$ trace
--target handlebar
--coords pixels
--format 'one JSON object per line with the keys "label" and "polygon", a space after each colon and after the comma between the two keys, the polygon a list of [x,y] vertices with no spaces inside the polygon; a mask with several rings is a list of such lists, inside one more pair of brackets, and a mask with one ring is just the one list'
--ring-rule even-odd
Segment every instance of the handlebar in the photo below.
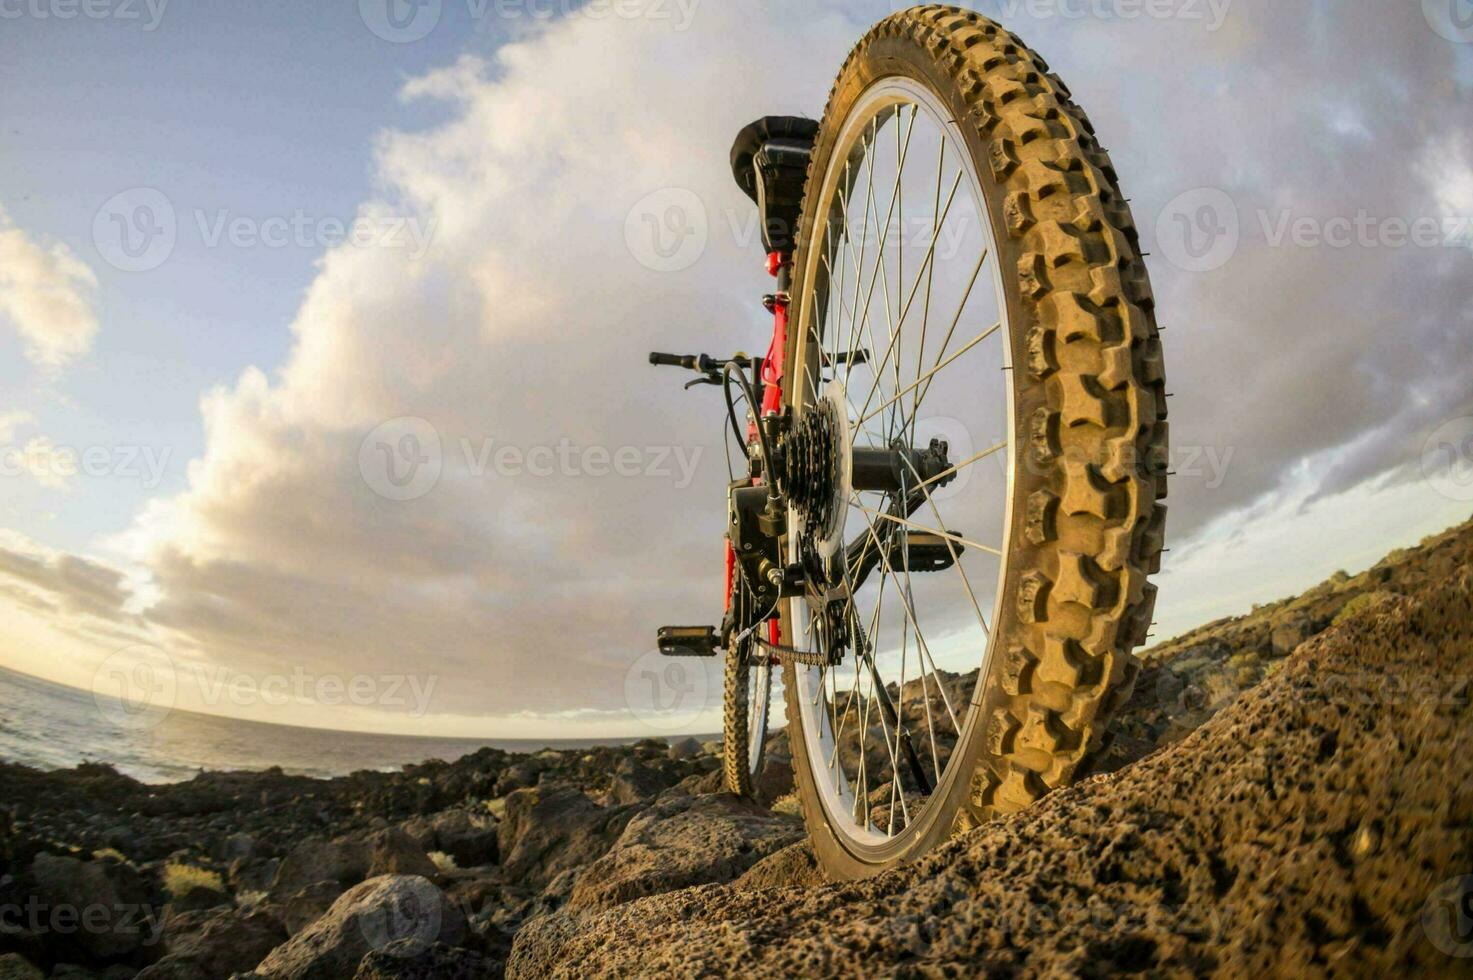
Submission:
{"label": "handlebar", "polygon": [[679,367],[709,375],[719,375],[727,363],[734,363],[744,369],[752,367],[753,359],[743,356],[726,359],[717,359],[704,354],[696,355],[682,355],[653,352],[649,356],[650,364],[657,366]]}
{"label": "handlebar", "polygon": [[693,370],[697,369],[697,357],[693,355],[680,355],[656,352],[652,352],[649,356],[650,365],[680,367]]}

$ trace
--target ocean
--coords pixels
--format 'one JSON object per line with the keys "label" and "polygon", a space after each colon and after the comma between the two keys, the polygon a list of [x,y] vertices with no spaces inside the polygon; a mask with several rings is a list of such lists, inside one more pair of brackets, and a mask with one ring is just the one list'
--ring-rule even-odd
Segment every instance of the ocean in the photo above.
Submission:
{"label": "ocean", "polygon": [[96,706],[92,693],[50,682],[0,667],[0,760],[46,769],[70,768],[84,761],[110,763],[120,772],[146,783],[186,781],[202,770],[260,770],[278,766],[288,773],[327,778],[362,770],[393,771],[407,764],[433,760],[452,761],[487,746],[514,752],[534,752],[544,748],[569,749],[632,743],[636,739],[570,740],[509,740],[445,738],[371,734],[268,724],[174,710],[149,729],[112,724]]}

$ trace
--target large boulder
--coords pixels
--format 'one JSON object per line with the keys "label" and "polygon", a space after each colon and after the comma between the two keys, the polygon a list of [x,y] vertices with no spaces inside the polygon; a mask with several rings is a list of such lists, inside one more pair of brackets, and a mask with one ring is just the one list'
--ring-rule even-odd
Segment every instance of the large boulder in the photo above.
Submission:
{"label": "large boulder", "polygon": [[774,888],[807,887],[824,883],[827,879],[817,861],[809,841],[805,839],[773,853],[759,861],[732,883],[731,888],[741,890],[758,890]]}
{"label": "large boulder", "polygon": [[[1054,791],[1026,810],[975,828],[922,860],[867,879],[804,888],[752,890],[713,886],[677,891],[595,913],[566,909],[522,926],[507,968],[511,977],[744,975],[963,976],[1195,975],[1258,976],[1446,976],[1466,974],[1468,870],[1473,866],[1473,689],[1473,593],[1450,584],[1373,616],[1357,617],[1302,644],[1282,666],[1185,739],[1117,772]],[[1407,677],[1439,680],[1434,696],[1406,697]]]}
{"label": "large boulder", "polygon": [[590,863],[603,855],[623,831],[635,812],[633,807],[602,807],[579,790],[565,784],[552,782],[514,792],[507,798],[505,816],[498,828],[502,864],[507,880],[539,887],[545,885],[563,872]]}
{"label": "large boulder", "polygon": [[493,958],[472,950],[447,946],[442,943],[423,944],[409,938],[392,943],[383,949],[369,952],[361,962],[352,980],[501,980],[504,974],[504,957]]}
{"label": "large boulder", "polygon": [[754,795],[758,802],[770,806],[778,800],[794,791],[794,773],[790,758],[766,758],[762,769],[755,778]]}
{"label": "large boulder", "polygon": [[112,959],[120,957],[158,939],[156,931],[161,913],[150,901],[150,894],[141,877],[131,865],[112,859],[84,860],[41,852],[34,858],[30,869],[36,888],[36,896],[48,909],[54,923],[60,915],[77,924],[76,932],[66,935],[67,944],[75,943],[96,959]]}
{"label": "large boulder", "polygon": [[402,825],[402,829],[426,851],[438,851],[449,854],[460,867],[474,867],[497,862],[499,854],[497,820],[489,814],[477,813],[459,808],[413,818]]}
{"label": "large boulder", "polygon": [[396,827],[391,827],[374,834],[370,840],[371,848],[371,860],[368,876],[373,877],[392,874],[418,875],[430,878],[436,877],[439,871],[426,854],[424,849],[402,830]]}
{"label": "large boulder", "polygon": [[261,858],[245,859],[237,858],[229,864],[225,878],[234,892],[268,892],[281,863],[281,858]]}
{"label": "large boulder", "polygon": [[40,970],[18,953],[8,953],[0,956],[0,980],[45,980],[45,976]]}
{"label": "large boulder", "polygon": [[607,796],[610,802],[617,804],[635,804],[648,802],[672,784],[673,780],[663,771],[647,765],[633,755],[626,755],[620,760],[610,784]]}
{"label": "large boulder", "polygon": [[725,777],[721,768],[710,772],[690,774],[662,794],[663,797],[708,795],[723,792],[725,785]]}
{"label": "large boulder", "polygon": [[673,797],[656,804],[632,819],[610,851],[588,867],[577,880],[568,903],[572,909],[602,909],[638,898],[698,884],[723,883],[733,880],[761,859],[804,837],[801,824],[792,818],[777,815],[755,803],[727,794]]}
{"label": "large boulder", "polygon": [[344,889],[363,880],[367,875],[372,862],[372,849],[367,842],[355,839],[341,839],[332,841],[308,841],[297,846],[282,860],[271,883],[268,896],[274,901],[283,901],[302,890],[323,881],[335,881]]}
{"label": "large boulder", "polygon": [[1291,617],[1273,626],[1270,639],[1273,651],[1276,655],[1286,656],[1306,640],[1311,633],[1310,624],[1303,617]]}
{"label": "large boulder", "polygon": [[534,760],[528,760],[507,768],[500,775],[494,787],[493,793],[499,797],[508,795],[517,790],[536,786],[543,766]]}
{"label": "large boulder", "polygon": [[693,759],[703,752],[701,743],[693,737],[686,737],[671,741],[667,750],[668,757],[673,760]]}
{"label": "large boulder", "polygon": [[370,952],[387,948],[392,944],[406,939],[415,947],[441,942],[454,947],[465,937],[466,923],[460,912],[432,882],[421,876],[389,875],[369,879],[344,893],[320,919],[272,951],[256,968],[256,973],[279,980],[335,980],[353,975],[362,959]]}
{"label": "large boulder", "polygon": [[139,980],[222,980],[238,972],[250,971],[277,946],[288,938],[281,922],[266,913],[231,909],[213,909],[206,911],[190,911],[171,918],[166,927],[166,955],[137,976]]}
{"label": "large boulder", "polygon": [[288,935],[294,935],[321,917],[345,890],[343,885],[335,880],[324,880],[310,884],[270,906],[283,923]]}

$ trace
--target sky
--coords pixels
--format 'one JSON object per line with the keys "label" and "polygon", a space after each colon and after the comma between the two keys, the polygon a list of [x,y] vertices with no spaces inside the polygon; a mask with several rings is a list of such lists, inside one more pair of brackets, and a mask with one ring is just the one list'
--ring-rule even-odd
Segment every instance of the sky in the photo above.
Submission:
{"label": "sky", "polygon": [[[805,0],[362,0],[330,4],[164,0],[0,0],[0,664],[102,693],[152,690],[172,705],[227,715],[348,729],[516,738],[713,730],[720,685],[714,672],[658,661],[652,629],[663,622],[710,622],[719,608],[724,463],[719,399],[646,367],[647,350],[755,351],[765,344],[764,275],[752,206],[731,181],[726,152],[741,125],[769,112],[817,116],[849,47],[896,4]],[[1157,639],[1292,593],[1469,517],[1473,499],[1473,20],[1465,0],[1362,4],[1211,0],[991,0],[977,7],[1020,35],[1066,80],[1110,150],[1148,250],[1172,393],[1173,480]],[[673,213],[683,220],[667,242],[648,233]]]}

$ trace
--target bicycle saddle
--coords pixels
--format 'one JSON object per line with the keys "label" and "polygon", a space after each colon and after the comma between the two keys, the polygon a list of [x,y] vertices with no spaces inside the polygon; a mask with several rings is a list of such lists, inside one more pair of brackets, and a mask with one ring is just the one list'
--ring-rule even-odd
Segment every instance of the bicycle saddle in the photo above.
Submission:
{"label": "bicycle saddle", "polygon": [[794,248],[800,216],[808,163],[819,126],[816,121],[798,117],[768,116],[753,122],[739,133],[730,153],[734,177],[743,191],[757,203],[762,220],[763,240],[768,252],[790,253]]}

